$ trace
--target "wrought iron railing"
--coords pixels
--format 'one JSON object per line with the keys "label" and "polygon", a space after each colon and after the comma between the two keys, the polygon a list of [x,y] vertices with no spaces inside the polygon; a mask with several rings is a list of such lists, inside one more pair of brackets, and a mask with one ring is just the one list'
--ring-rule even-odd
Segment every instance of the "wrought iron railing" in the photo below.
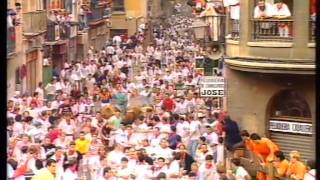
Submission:
{"label": "wrought iron railing", "polygon": [[277,41],[291,41],[293,37],[293,20],[287,19],[254,19],[253,21],[252,19],[253,25],[253,40],[258,40]]}
{"label": "wrought iron railing", "polygon": [[224,42],[225,36],[225,26],[222,25],[225,24],[225,16],[223,15],[219,15],[217,16],[205,16],[205,23],[206,23],[210,26],[208,27],[209,32],[208,32],[210,36],[211,40],[211,41],[216,42]]}
{"label": "wrought iron railing", "polygon": [[60,24],[50,21],[48,24],[47,29],[47,34],[46,39],[47,41],[51,41],[64,40],[70,38],[71,30],[71,26],[68,22]]}
{"label": "wrought iron railing", "polygon": [[95,22],[102,19],[104,15],[104,7],[102,6],[97,6],[99,7],[95,7],[91,9],[91,13],[89,15],[88,22],[90,23]]}
{"label": "wrought iron railing", "polygon": [[9,55],[11,53],[15,52],[16,48],[16,38],[15,27],[10,27],[8,28],[7,29],[7,55]]}
{"label": "wrought iron railing", "polygon": [[316,23],[315,17],[311,17],[310,20],[310,24],[309,22],[310,26],[310,29],[309,27],[310,33],[310,41],[313,42],[315,41],[315,37]]}
{"label": "wrought iron railing", "polygon": [[47,15],[46,11],[34,11],[32,12],[28,12],[23,14],[23,32],[26,33],[37,33],[41,32],[46,31],[47,27]]}
{"label": "wrought iron railing", "polygon": [[230,19],[230,25],[229,32],[231,36],[230,38],[229,36],[230,39],[235,40],[239,40],[240,36],[240,20],[232,19]]}
{"label": "wrought iron railing", "polygon": [[123,6],[113,6],[112,9],[112,11],[119,11],[124,12],[125,11],[125,7]]}

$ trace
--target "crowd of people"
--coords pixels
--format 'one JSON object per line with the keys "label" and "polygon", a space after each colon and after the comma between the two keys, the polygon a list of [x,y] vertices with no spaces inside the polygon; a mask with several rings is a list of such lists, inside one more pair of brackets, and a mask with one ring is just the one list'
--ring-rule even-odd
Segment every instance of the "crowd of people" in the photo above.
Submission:
{"label": "crowd of people", "polygon": [[[194,66],[195,58],[202,53],[201,47],[193,42],[189,31],[181,31],[190,27],[193,19],[174,15],[164,24],[153,27],[153,34],[156,44],[150,45],[145,50],[139,41],[135,46],[120,46],[122,40],[115,40],[113,44],[109,43],[100,51],[95,51],[93,47],[89,50],[86,61],[66,64],[44,88],[42,82],[31,95],[17,95],[8,101],[7,110],[8,125],[7,129],[8,143],[7,166],[9,179],[27,179],[30,173],[33,180],[72,180],[77,179],[110,180],[114,179],[123,180],[173,179],[204,180],[227,179],[252,179],[235,152],[239,147],[245,147],[259,157],[264,166],[269,163],[277,168],[278,174],[300,179],[309,174],[314,176],[300,160],[299,152],[292,152],[290,162],[285,159],[278,146],[268,139],[255,134],[240,130],[236,121],[231,120],[227,113],[215,106],[211,98],[203,98],[199,96],[198,85],[202,75]],[[142,113],[128,121],[128,115],[134,107],[142,108]],[[113,107],[112,114],[106,118],[105,107]],[[257,177],[265,178],[265,173]]]}

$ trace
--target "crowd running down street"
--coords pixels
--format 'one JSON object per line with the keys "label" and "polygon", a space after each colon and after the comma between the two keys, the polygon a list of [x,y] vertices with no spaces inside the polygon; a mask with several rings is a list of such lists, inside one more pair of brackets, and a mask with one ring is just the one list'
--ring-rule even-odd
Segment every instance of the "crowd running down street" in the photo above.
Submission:
{"label": "crowd running down street", "polygon": [[[290,160],[286,160],[279,146],[270,140],[255,133],[250,134],[231,119],[227,113],[215,108],[208,108],[208,100],[200,97],[198,83],[203,74],[195,69],[195,58],[202,53],[201,47],[193,42],[190,32],[181,30],[190,28],[193,19],[175,15],[165,24],[156,25],[152,30],[156,45],[148,45],[145,51],[142,46],[143,38],[140,32],[139,39],[134,36],[127,39],[115,38],[98,53],[92,46],[87,55],[87,61],[70,64],[66,63],[61,72],[55,72],[54,80],[44,87],[40,82],[37,89],[29,95],[17,95],[8,101],[7,110],[8,124],[7,128],[8,142],[7,166],[9,179],[58,180],[131,180],[176,179],[185,180],[252,179],[235,152],[237,148],[244,147],[259,159],[264,167],[274,166],[279,176],[288,177],[295,179],[315,179],[315,169],[311,162],[307,165],[300,161],[300,153],[294,150],[290,155]],[[266,179],[266,172],[258,172],[257,179]]]}

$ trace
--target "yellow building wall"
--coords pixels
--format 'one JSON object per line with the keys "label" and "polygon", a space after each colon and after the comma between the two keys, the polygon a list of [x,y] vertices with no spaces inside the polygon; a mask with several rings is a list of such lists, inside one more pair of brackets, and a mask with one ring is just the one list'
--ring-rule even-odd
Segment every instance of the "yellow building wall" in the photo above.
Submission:
{"label": "yellow building wall", "polygon": [[125,0],[125,13],[121,14],[122,13],[116,13],[112,15],[111,20],[112,25],[111,29],[126,29],[128,30],[128,34],[129,36],[133,35],[136,31],[138,26],[141,24],[146,22],[147,14],[147,0]]}

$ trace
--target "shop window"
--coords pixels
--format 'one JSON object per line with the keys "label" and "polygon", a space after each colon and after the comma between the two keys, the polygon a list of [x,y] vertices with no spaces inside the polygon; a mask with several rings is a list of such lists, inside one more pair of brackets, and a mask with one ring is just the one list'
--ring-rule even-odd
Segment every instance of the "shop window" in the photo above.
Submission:
{"label": "shop window", "polygon": [[291,41],[293,36],[293,22],[292,18],[293,10],[293,0],[267,0],[263,1],[259,0],[254,0],[255,5],[253,11],[253,39],[256,40],[282,41]]}
{"label": "shop window", "polygon": [[114,0],[112,6],[112,10],[115,11],[125,11],[124,0]]}
{"label": "shop window", "polygon": [[279,93],[279,94],[275,96],[273,102],[271,106],[271,116],[274,117],[294,118],[305,119],[309,119],[311,118],[311,114],[308,103],[306,101],[300,94],[295,91],[291,90],[286,90]]}

